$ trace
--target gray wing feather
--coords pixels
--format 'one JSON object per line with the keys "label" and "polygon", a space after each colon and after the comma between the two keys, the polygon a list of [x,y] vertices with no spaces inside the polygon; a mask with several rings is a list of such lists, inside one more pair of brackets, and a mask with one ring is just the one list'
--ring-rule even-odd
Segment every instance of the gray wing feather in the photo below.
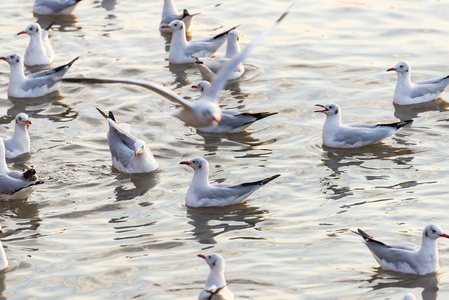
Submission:
{"label": "gray wing feather", "polygon": [[0,174],[0,193],[2,194],[11,195],[23,189],[31,186],[36,184],[40,184],[42,182],[38,181],[28,181],[20,179],[13,178],[5,174]]}

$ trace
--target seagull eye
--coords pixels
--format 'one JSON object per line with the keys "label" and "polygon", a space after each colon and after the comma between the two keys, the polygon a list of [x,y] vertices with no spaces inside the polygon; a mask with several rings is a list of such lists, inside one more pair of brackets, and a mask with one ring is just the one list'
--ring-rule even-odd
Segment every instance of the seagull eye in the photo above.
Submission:
{"label": "seagull eye", "polygon": [[195,164],[197,162],[194,160],[191,162]]}
{"label": "seagull eye", "polygon": [[329,106],[329,109],[333,109],[334,108],[331,104],[331,106]]}
{"label": "seagull eye", "polygon": [[18,121],[22,121],[22,118],[21,117],[17,118],[20,120]]}
{"label": "seagull eye", "polygon": [[403,68],[405,66],[401,65],[400,64],[400,68]]}
{"label": "seagull eye", "polygon": [[437,230],[432,229],[432,233],[434,233],[435,235],[436,231]]}

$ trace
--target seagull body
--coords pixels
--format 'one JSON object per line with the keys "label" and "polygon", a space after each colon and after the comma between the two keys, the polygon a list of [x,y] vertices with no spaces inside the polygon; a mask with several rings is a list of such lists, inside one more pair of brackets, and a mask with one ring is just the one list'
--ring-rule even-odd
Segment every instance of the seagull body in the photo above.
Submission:
{"label": "seagull body", "polygon": [[331,103],[324,105],[319,104],[315,105],[325,109],[314,111],[325,113],[327,117],[323,127],[322,136],[324,146],[335,148],[355,148],[377,143],[399,131],[402,127],[412,122],[412,120],[386,124],[341,124],[341,108],[336,104]]}
{"label": "seagull body", "polygon": [[3,57],[0,57],[0,59],[4,60],[9,63],[11,70],[8,87],[8,96],[19,98],[27,98],[40,97],[50,93],[57,89],[61,83],[61,79],[67,72],[71,66],[79,57],[76,58],[67,64],[51,69],[35,73],[25,76],[24,69],[23,58],[18,54],[13,53]]}
{"label": "seagull body", "polygon": [[185,200],[188,207],[202,207],[225,206],[241,203],[251,194],[269,182],[280,176],[279,174],[273,176],[259,181],[239,184],[237,185],[227,185],[221,184],[213,185],[209,183],[209,165],[208,161],[202,158],[195,158],[189,161],[183,161],[179,163],[182,164],[187,165],[194,169],[194,176],[187,192]]}
{"label": "seagull body", "polygon": [[200,254],[197,256],[204,259],[210,268],[210,272],[207,279],[204,290],[200,294],[198,300],[220,299],[227,300],[233,300],[234,296],[232,292],[228,287],[225,279],[224,272],[225,264],[224,259],[221,255],[217,254],[213,254],[207,255]]}
{"label": "seagull body", "polygon": [[129,133],[130,128],[129,124],[117,124],[114,116],[112,112],[109,112],[109,116],[99,109],[96,109],[107,119],[109,126],[107,135],[111,156],[113,166],[119,171],[125,173],[148,173],[158,169],[159,165],[158,163],[144,141],[138,139]]}
{"label": "seagull body", "polygon": [[[243,35],[237,30],[231,30],[228,35],[226,52],[224,58],[201,57],[196,59],[195,63],[197,67],[202,75],[203,79],[211,82],[220,70],[223,65],[232,58],[240,53],[239,39]],[[244,68],[243,63],[240,63],[234,71],[229,75],[228,80],[235,80],[241,77],[244,72]]]}
{"label": "seagull body", "polygon": [[358,233],[363,239],[365,244],[369,249],[376,260],[384,270],[388,270],[418,275],[424,275],[437,272],[439,268],[437,243],[436,239],[440,237],[449,238],[449,235],[443,233],[440,227],[436,225],[429,225],[424,228],[421,248],[417,250],[412,248],[401,246],[390,246],[374,239],[358,228]]}
{"label": "seagull body", "polygon": [[234,27],[227,31],[219,34],[213,37],[201,40],[188,42],[186,38],[185,23],[180,20],[175,20],[166,25],[162,26],[173,33],[169,53],[169,62],[173,64],[180,64],[193,63],[196,61],[194,57],[207,57],[211,56],[226,42],[228,33],[237,27]]}
{"label": "seagull body", "polygon": [[30,152],[30,139],[28,133],[28,128],[31,123],[29,119],[27,114],[23,113],[19,113],[15,119],[14,134],[10,137],[4,135],[0,135],[0,137],[3,141],[6,149],[5,156],[6,158],[11,159],[23,154]]}
{"label": "seagull body", "polygon": [[[0,239],[0,271],[6,269],[8,266],[9,265],[8,260],[6,256],[6,254],[1,241]],[[1,225],[0,226],[0,233],[3,233]]]}
{"label": "seagull body", "polygon": [[81,0],[34,0],[33,11],[35,14],[46,15],[70,15],[76,7]]}
{"label": "seagull body", "polygon": [[446,89],[449,84],[449,76],[433,80],[422,81],[411,83],[411,68],[407,62],[398,62],[394,67],[387,70],[388,71],[396,71],[398,75],[398,80],[395,89],[393,100],[393,102],[399,105],[407,105],[421,103],[433,100],[439,98]]}
{"label": "seagull body", "polygon": [[25,27],[27,28],[16,35],[24,34],[28,34],[30,37],[30,41],[25,53],[24,58],[24,65],[27,66],[44,65],[51,64],[54,60],[55,54],[52,46],[49,39],[48,35],[48,31],[54,23],[51,24],[43,31],[38,23],[33,23]]}
{"label": "seagull body", "polygon": [[191,23],[193,18],[196,14],[191,15],[185,8],[182,13],[178,13],[178,12],[175,5],[173,0],[164,0],[164,2],[161,21],[159,26],[159,30],[163,32],[170,32],[172,31],[168,28],[163,26],[168,25],[171,21],[177,20],[181,20],[185,23],[186,32],[190,32]]}

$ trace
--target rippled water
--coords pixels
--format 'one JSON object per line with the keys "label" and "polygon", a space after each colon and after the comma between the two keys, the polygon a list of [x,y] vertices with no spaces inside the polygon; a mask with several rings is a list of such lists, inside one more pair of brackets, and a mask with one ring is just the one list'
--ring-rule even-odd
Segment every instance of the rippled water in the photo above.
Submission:
{"label": "rippled water", "polygon": [[[248,72],[240,82],[227,86],[219,102],[226,108],[241,111],[279,111],[278,115],[259,121],[242,134],[200,135],[171,116],[174,106],[138,87],[63,84],[59,91],[46,97],[30,100],[6,99],[9,68],[6,63],[0,64],[0,122],[4,133],[12,133],[12,119],[21,111],[31,115],[31,154],[8,162],[15,170],[33,165],[45,182],[25,201],[0,201],[2,238],[10,264],[8,271],[0,276],[1,297],[11,299],[195,299],[202,289],[209,269],[196,254],[218,252],[226,258],[226,277],[237,299],[401,299],[408,291],[424,299],[448,299],[449,241],[440,240],[440,276],[417,277],[382,271],[352,230],[360,228],[388,243],[420,244],[422,228],[434,222],[449,232],[446,206],[449,166],[446,162],[449,124],[448,102],[440,101],[414,107],[394,107],[391,100],[397,75],[384,72],[401,60],[407,60],[413,68],[415,81],[448,74],[448,3],[444,1],[304,1],[297,3],[291,14],[245,62]],[[99,1],[83,0],[75,11],[75,16],[57,19],[51,35],[58,65],[81,56],[69,72],[69,76],[98,76],[128,77],[155,81],[188,98],[198,98],[198,92],[189,88],[201,79],[199,72],[191,66],[169,66],[167,59],[167,39],[157,31],[163,1]],[[289,1],[230,1],[221,2],[199,1],[177,1],[178,8],[188,8],[191,13],[202,12],[194,19],[192,38],[202,38],[239,24],[245,47],[289,5]],[[322,147],[321,134],[324,116],[313,112],[315,103],[335,102],[342,106],[344,122],[378,122],[414,118],[413,125],[381,144],[354,150],[339,150]],[[197,156],[205,157],[211,162],[211,181],[233,183],[260,179],[278,173],[283,175],[251,196],[246,204],[223,208],[189,209],[184,204],[184,197],[193,174],[178,162]],[[147,175],[123,175],[112,170],[106,138],[107,123],[94,107],[114,111],[118,120],[130,123],[134,133],[147,141],[161,166],[161,171]],[[29,38],[15,35],[34,20],[31,0],[0,2],[1,32],[1,55],[15,51],[23,54]],[[49,24],[52,19],[39,19],[40,24]]]}

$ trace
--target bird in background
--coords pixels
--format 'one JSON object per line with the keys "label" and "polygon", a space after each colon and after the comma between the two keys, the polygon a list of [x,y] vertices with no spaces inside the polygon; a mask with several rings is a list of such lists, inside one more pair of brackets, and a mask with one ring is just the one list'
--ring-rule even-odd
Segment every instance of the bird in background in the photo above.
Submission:
{"label": "bird in background", "polygon": [[0,134],[0,138],[4,140],[3,141],[5,146],[5,156],[7,159],[11,159],[23,154],[30,152],[30,138],[28,132],[28,127],[32,124],[27,114],[25,113],[19,113],[15,118],[14,131],[13,135],[9,137],[5,135]]}
{"label": "bird in background", "polygon": [[41,26],[37,23],[33,23],[27,26],[24,30],[17,33],[17,35],[26,34],[30,35],[30,41],[26,50],[24,57],[24,65],[27,66],[46,65],[51,64],[54,60],[55,54],[49,38],[49,29],[53,26],[54,22],[42,31]]}

